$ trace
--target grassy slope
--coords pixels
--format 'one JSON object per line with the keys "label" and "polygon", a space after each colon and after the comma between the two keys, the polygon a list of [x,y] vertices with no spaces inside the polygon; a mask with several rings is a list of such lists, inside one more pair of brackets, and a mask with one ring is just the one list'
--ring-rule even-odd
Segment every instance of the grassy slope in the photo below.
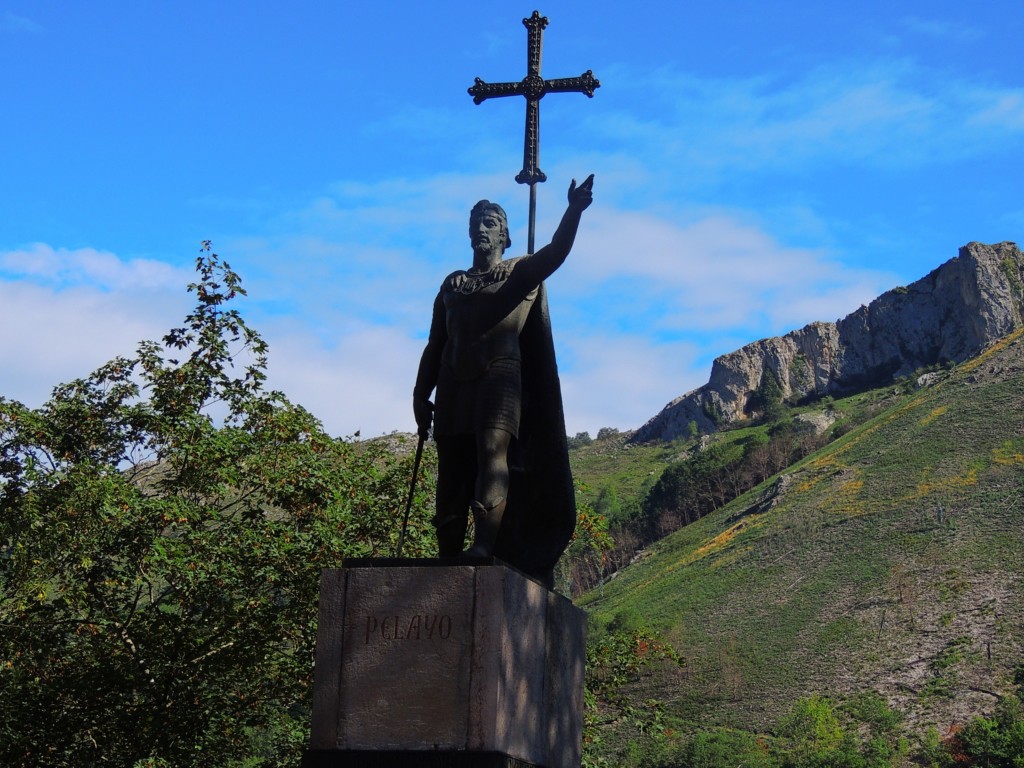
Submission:
{"label": "grassy slope", "polygon": [[658,696],[678,719],[766,730],[799,697],[815,691],[837,696],[864,689],[878,690],[909,715],[913,725],[936,724],[941,730],[993,705],[994,694],[1007,689],[1011,669],[1024,661],[1024,346],[1019,333],[956,370],[936,386],[894,398],[887,409],[787,472],[769,510],[754,505],[778,486],[772,481],[653,546],[645,557],[579,602],[590,612],[595,633],[610,625],[644,624],[663,631],[688,656],[688,670],[651,680],[637,697]]}
{"label": "grassy slope", "polygon": [[630,445],[623,434],[613,438],[593,442],[570,451],[570,460],[574,477],[578,483],[580,500],[592,504],[596,502],[601,491],[608,487],[614,487],[620,500],[642,498],[667,466],[681,457],[684,448],[676,443],[668,444]]}
{"label": "grassy slope", "polygon": [[[639,503],[667,466],[683,459],[694,449],[699,440],[681,438],[670,443],[654,443],[634,445],[627,442],[630,433],[621,433],[609,439],[599,440],[570,450],[570,460],[574,477],[580,486],[580,500],[591,504],[595,502],[604,488],[614,486],[622,503],[633,500]],[[892,403],[894,397],[892,386],[877,390],[864,392],[839,399],[831,404],[836,427],[842,427],[846,422],[859,423]],[[770,430],[769,425],[749,426],[735,425],[734,427],[707,437],[716,443],[741,443],[756,433],[766,436]],[[802,413],[821,413],[825,408],[821,402],[788,409],[787,415],[791,417]]]}

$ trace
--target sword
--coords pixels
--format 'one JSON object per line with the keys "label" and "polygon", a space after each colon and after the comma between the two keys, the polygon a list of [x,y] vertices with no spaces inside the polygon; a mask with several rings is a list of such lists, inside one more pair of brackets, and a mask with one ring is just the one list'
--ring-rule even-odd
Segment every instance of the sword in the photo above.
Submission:
{"label": "sword", "polygon": [[400,535],[397,545],[395,557],[400,558],[401,556],[408,525],[414,494],[426,436],[420,433],[415,456],[411,482]]}

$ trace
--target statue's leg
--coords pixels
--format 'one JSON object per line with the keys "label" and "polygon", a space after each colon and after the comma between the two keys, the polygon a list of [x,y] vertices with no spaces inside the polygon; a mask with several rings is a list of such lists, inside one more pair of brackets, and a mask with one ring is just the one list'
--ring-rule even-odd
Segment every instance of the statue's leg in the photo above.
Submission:
{"label": "statue's leg", "polygon": [[434,520],[437,536],[439,557],[456,557],[463,551],[468,523],[469,508],[472,497],[476,472],[476,450],[472,435],[437,437],[438,475],[436,493],[436,515]]}
{"label": "statue's leg", "polygon": [[478,469],[475,485],[475,499],[472,503],[474,519],[474,545],[466,552],[466,556],[488,557],[493,555],[505,508],[509,485],[508,452],[512,434],[499,428],[482,429],[477,436],[476,455]]}

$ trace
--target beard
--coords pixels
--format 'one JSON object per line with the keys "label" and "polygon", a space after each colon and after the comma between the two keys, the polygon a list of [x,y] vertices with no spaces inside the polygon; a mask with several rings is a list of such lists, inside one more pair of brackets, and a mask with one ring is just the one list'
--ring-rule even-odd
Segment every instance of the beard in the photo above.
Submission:
{"label": "beard", "polygon": [[501,254],[503,251],[503,238],[494,236],[486,233],[482,233],[474,237],[472,241],[472,247],[475,254],[483,256],[489,256],[495,253]]}

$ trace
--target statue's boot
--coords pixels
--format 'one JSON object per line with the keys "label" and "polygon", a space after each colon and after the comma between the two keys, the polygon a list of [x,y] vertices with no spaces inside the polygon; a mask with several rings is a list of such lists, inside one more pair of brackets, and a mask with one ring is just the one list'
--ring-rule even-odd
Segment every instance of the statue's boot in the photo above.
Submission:
{"label": "statue's boot", "polygon": [[456,557],[460,555],[463,549],[468,523],[468,517],[465,511],[462,515],[454,514],[441,518],[437,517],[433,520],[435,527],[438,544],[438,557]]}
{"label": "statue's boot", "polygon": [[471,508],[474,520],[474,544],[463,553],[463,557],[491,557],[494,553],[498,535],[507,502],[503,499],[496,504],[489,508],[476,501],[471,502]]}

